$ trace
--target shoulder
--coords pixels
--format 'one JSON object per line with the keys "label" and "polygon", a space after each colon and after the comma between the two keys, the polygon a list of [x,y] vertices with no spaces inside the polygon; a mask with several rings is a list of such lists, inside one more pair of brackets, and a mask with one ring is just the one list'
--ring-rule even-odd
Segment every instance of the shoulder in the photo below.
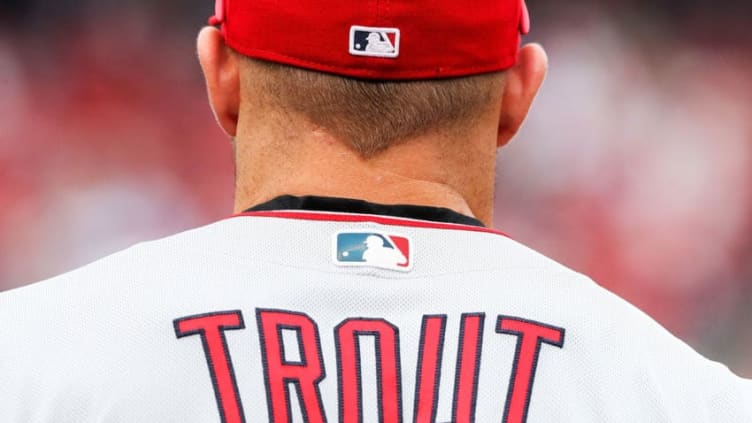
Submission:
{"label": "shoulder", "polygon": [[576,295],[576,300],[566,294],[567,322],[567,345],[582,366],[579,372],[571,373],[584,380],[590,379],[589,386],[597,388],[591,393],[606,398],[618,396],[634,405],[628,411],[635,414],[635,421],[639,415],[664,416],[672,421],[746,421],[752,414],[752,381],[739,378],[723,364],[708,359],[643,311],[585,276],[569,274],[563,280],[570,280],[573,288],[569,293]]}
{"label": "shoulder", "polygon": [[[526,271],[525,283],[518,288],[522,293],[510,290],[507,295],[516,295],[535,298],[541,305],[538,309],[544,320],[566,329],[563,353],[572,359],[571,365],[579,367],[570,372],[601,391],[592,393],[605,396],[619,394],[642,406],[632,408],[650,415],[661,412],[674,417],[687,417],[683,421],[740,421],[741,414],[728,414],[729,418],[723,413],[742,413],[747,419],[752,413],[752,380],[743,379],[733,374],[725,365],[709,360],[646,313],[590,278],[514,241],[508,241],[509,246],[520,259],[518,263],[528,263],[533,271]],[[736,405],[721,408],[723,403]],[[538,271],[539,277],[530,277]],[[524,272],[524,264],[518,272]]]}
{"label": "shoulder", "polygon": [[[126,294],[148,285],[152,287],[155,280],[166,282],[164,275],[178,273],[185,264],[190,263],[199,255],[211,250],[211,237],[219,228],[217,223],[156,240],[140,243],[69,272],[19,288],[0,293],[0,321],[4,313],[16,317],[12,320],[18,321],[21,316],[36,309],[49,313],[60,308],[73,308],[84,303],[99,302],[116,295]],[[206,247],[203,251],[199,246]]]}
{"label": "shoulder", "polygon": [[[159,239],[140,243],[72,271],[22,287],[0,293],[0,321],[28,325],[33,321],[23,317],[36,312],[48,316],[58,312],[69,318],[74,311],[95,311],[107,316],[110,308],[118,309],[128,304],[147,312],[145,304],[151,304],[150,299],[160,296],[163,300],[192,288],[199,289],[212,281],[227,279],[230,272],[235,280],[240,270],[257,267],[259,263],[286,264],[295,260],[287,254],[279,254],[272,251],[287,251],[291,242],[301,230],[299,222],[290,222],[272,218],[247,218],[226,219]],[[163,308],[164,302],[156,310]]]}

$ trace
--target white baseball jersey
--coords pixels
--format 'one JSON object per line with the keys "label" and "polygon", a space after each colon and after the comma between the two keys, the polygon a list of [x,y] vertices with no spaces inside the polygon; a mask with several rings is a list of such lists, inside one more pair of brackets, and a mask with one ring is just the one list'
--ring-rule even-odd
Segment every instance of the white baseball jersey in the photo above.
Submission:
{"label": "white baseball jersey", "polygon": [[346,200],[284,197],[239,216],[158,241],[141,244],[63,276],[0,295],[0,423],[165,422],[237,423],[246,422],[520,423],[567,422],[752,422],[752,381],[738,378],[722,365],[706,360],[641,312],[588,279],[498,233],[476,226],[477,222],[444,209],[380,206]]}

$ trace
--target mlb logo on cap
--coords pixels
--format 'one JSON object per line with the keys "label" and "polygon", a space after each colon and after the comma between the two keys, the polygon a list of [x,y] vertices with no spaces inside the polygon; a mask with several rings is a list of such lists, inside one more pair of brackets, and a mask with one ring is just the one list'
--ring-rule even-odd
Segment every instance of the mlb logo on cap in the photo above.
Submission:
{"label": "mlb logo on cap", "polygon": [[400,34],[400,30],[396,28],[380,28],[360,26],[352,26],[350,32],[350,54],[357,56],[361,56],[391,58],[396,58],[399,56]]}
{"label": "mlb logo on cap", "polygon": [[334,242],[334,261],[337,265],[351,267],[374,267],[392,270],[407,271],[412,270],[412,250],[409,238],[402,236],[391,234],[372,232],[340,232],[335,235]]}

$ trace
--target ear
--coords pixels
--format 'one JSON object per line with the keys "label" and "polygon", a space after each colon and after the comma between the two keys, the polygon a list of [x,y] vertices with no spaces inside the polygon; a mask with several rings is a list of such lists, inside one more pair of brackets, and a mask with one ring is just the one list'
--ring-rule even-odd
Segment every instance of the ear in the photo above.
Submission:
{"label": "ear", "polygon": [[231,137],[235,137],[237,130],[240,102],[240,84],[237,60],[226,45],[220,30],[214,27],[205,27],[200,31],[197,42],[198,55],[205,79],[211,107],[220,126]]}
{"label": "ear", "polygon": [[520,50],[517,64],[506,71],[506,81],[502,101],[498,130],[497,147],[501,147],[507,144],[518,131],[523,123],[538,92],[545,78],[548,65],[547,55],[539,44],[528,44]]}

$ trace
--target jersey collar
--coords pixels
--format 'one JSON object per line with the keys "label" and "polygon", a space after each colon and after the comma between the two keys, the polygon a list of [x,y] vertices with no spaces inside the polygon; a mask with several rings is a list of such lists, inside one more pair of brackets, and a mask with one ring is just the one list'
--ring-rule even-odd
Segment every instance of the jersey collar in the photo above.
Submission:
{"label": "jersey collar", "polygon": [[392,217],[453,224],[482,228],[485,227],[481,221],[446,208],[410,205],[389,205],[377,204],[359,200],[342,198],[311,196],[299,196],[285,195],[247,209],[243,214],[253,214],[257,212],[282,211],[309,211],[339,213],[360,214]]}

